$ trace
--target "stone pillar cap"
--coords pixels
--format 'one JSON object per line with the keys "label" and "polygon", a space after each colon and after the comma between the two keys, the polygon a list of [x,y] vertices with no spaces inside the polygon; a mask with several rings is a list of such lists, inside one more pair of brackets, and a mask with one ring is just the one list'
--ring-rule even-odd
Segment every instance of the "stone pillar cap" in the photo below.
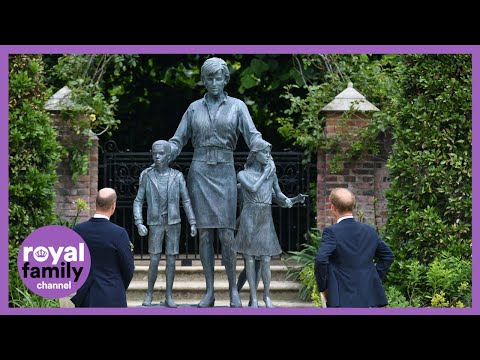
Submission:
{"label": "stone pillar cap", "polygon": [[[76,105],[78,105],[72,101],[71,89],[67,86],[64,86],[51,97],[48,100],[45,105],[45,109],[51,111],[58,111],[68,109]],[[89,105],[88,108],[93,110]]]}
{"label": "stone pillar cap", "polygon": [[380,111],[377,107],[369,102],[366,98],[353,87],[353,83],[349,82],[346,89],[344,90],[335,97],[335,99],[322,108],[322,111],[334,111],[343,112],[350,111],[351,109],[364,112],[369,111]]}

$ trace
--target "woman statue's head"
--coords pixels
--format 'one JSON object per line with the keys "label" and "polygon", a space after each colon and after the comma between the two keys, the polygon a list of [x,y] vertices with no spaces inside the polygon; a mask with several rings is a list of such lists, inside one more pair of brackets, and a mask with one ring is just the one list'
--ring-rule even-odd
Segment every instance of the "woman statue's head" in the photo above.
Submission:
{"label": "woman statue's head", "polygon": [[220,58],[214,57],[206,60],[202,66],[201,71],[201,78],[209,93],[216,96],[223,92],[223,88],[228,82],[230,78],[230,75],[228,67],[225,61]]}

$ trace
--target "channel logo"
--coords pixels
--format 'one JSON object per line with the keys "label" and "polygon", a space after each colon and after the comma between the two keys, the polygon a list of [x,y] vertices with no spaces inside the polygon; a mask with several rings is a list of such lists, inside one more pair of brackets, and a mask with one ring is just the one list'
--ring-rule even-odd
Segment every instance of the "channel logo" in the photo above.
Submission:
{"label": "channel logo", "polygon": [[27,287],[36,294],[46,298],[62,298],[73,294],[81,287],[86,280],[90,270],[91,262],[89,250],[81,236],[71,229],[63,226],[52,225],[40,228],[32,232],[23,242],[19,250],[17,261],[17,265],[20,276]]}

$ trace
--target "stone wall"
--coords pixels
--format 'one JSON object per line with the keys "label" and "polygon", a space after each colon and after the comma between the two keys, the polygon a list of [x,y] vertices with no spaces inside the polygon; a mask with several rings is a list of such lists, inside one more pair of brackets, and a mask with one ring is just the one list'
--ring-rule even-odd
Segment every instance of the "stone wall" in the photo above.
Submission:
{"label": "stone wall", "polygon": [[[385,156],[375,157],[368,155],[356,160],[343,163],[343,170],[338,173],[332,174],[330,168],[330,163],[333,156],[323,151],[319,151],[317,155],[317,227],[321,229],[334,223],[335,219],[330,210],[330,203],[328,197],[331,190],[336,187],[342,187],[347,188],[355,194],[357,201],[357,206],[354,213],[355,217],[376,227],[380,227],[385,223],[387,215],[387,203],[383,192],[388,188],[388,171],[384,160]],[[368,116],[361,113],[354,114],[351,119],[346,121],[340,117],[344,114],[340,112],[328,112],[325,131],[328,138],[332,138],[339,133],[344,134],[347,141],[340,145],[345,148],[349,143],[361,129],[368,124]]]}

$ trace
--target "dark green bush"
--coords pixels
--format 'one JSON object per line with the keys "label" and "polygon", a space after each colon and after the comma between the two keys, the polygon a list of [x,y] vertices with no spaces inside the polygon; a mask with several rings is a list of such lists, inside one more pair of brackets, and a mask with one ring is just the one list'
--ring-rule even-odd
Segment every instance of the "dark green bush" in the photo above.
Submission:
{"label": "dark green bush", "polygon": [[321,240],[321,232],[317,229],[312,229],[309,233],[309,242],[305,244],[302,244],[303,250],[288,252],[285,258],[285,263],[288,268],[286,278],[291,279],[300,283],[299,297],[303,300],[313,300],[317,297],[319,298],[314,275],[314,259],[318,250]]}
{"label": "dark green bush", "polygon": [[57,180],[56,169],[62,149],[57,141],[57,132],[44,108],[48,95],[44,81],[42,56],[36,55],[11,55],[9,59],[9,300],[11,306],[57,306],[58,301],[45,299],[30,293],[20,279],[16,266],[16,258],[19,246],[26,236],[36,229],[43,226],[52,224],[57,220],[54,211],[54,185]]}
{"label": "dark green bush", "polygon": [[[386,238],[396,254],[396,259],[388,276],[389,284],[403,291],[408,300],[419,294],[416,300],[423,306],[455,306],[459,300],[464,306],[471,294],[472,194],[472,107],[471,103],[472,81],[471,55],[408,55],[402,57],[398,70],[398,78],[403,92],[396,102],[397,106],[390,110],[394,140],[393,150],[388,162],[391,177],[390,188],[386,194],[389,210],[389,215],[386,227]],[[412,286],[412,277],[416,271],[418,283]],[[455,281],[452,277],[461,277],[462,281]],[[411,289],[416,289],[416,294],[412,296]]]}

